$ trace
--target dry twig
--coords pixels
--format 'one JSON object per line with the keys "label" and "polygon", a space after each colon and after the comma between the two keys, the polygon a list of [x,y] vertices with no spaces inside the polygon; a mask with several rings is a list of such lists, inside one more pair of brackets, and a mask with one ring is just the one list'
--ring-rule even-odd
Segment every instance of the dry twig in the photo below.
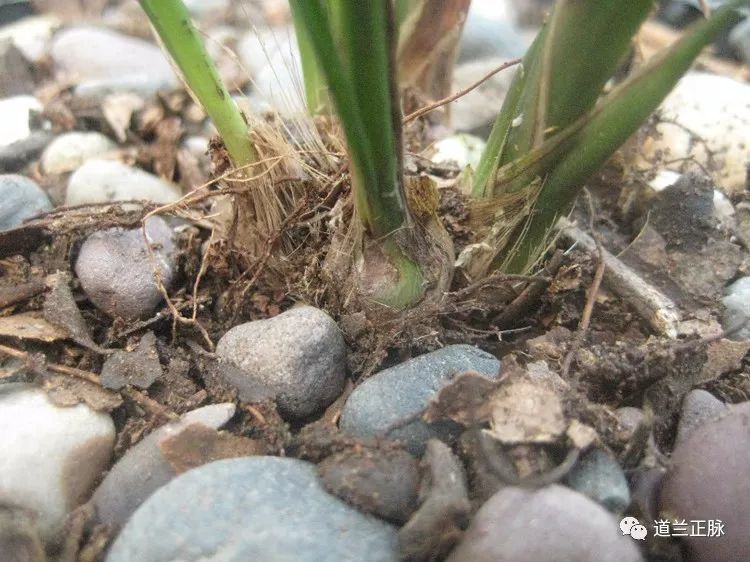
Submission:
{"label": "dry twig", "polygon": [[444,98],[419,109],[404,117],[402,122],[404,125],[442,106],[452,102],[464,96],[481,85],[483,83],[499,72],[517,64],[521,63],[522,59],[518,58],[505,62],[482,77],[478,80],[467,87]]}
{"label": "dry twig", "polygon": [[586,194],[589,207],[590,230],[596,245],[597,257],[597,265],[592,282],[587,293],[587,298],[576,333],[570,348],[564,360],[561,371],[561,377],[566,378],[569,372],[573,359],[582,344],[588,330],[597,294],[601,285],[606,267],[603,247],[595,229],[595,221],[596,211],[592,196],[588,189],[584,189]]}

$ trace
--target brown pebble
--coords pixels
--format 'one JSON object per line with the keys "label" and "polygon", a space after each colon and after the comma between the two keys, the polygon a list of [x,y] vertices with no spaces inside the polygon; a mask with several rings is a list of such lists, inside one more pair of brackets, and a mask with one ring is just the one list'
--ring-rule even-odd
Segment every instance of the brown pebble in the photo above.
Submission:
{"label": "brown pebble", "polygon": [[407,452],[401,449],[381,450],[363,448],[350,450],[332,455],[318,465],[319,475],[326,490],[361,510],[397,523],[404,523],[416,508],[419,473],[417,461]]}

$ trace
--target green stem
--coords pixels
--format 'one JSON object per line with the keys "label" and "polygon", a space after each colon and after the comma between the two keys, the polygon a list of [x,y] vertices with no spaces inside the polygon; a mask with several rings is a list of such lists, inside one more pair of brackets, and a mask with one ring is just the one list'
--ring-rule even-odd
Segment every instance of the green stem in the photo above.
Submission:
{"label": "green stem", "polygon": [[215,125],[234,164],[240,166],[254,163],[257,159],[255,150],[250,141],[248,126],[242,114],[228,92],[207,52],[200,34],[193,23],[189,12],[181,0],[140,0],[141,5],[164,46],[169,53],[182,75],[183,80],[203,107]]}
{"label": "green stem", "polygon": [[390,50],[388,41],[387,7],[384,0],[361,2],[331,2],[331,14],[319,0],[292,0],[291,4],[300,22],[307,28],[307,33],[325,75],[345,133],[350,154],[354,196],[358,215],[368,233],[375,238],[382,238],[405,226],[409,219],[401,184],[398,153],[397,124],[394,118],[398,108],[393,105],[390,79]]}
{"label": "green stem", "polygon": [[[393,50],[394,44],[389,0],[348,1],[334,0],[291,0],[295,26],[314,51],[329,88],[329,95],[335,106],[347,141],[355,207],[367,239],[365,246],[382,253],[398,274],[397,280],[389,286],[380,285],[373,299],[399,310],[416,302],[424,293],[424,276],[421,268],[408,249],[397,242],[396,233],[411,224],[402,181],[400,113],[394,75]],[[383,275],[375,266],[373,275]]]}

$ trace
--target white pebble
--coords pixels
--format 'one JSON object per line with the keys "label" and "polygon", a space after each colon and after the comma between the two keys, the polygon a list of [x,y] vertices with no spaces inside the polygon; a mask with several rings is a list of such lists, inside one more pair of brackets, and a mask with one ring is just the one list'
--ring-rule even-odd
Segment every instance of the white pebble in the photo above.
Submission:
{"label": "white pebble", "polygon": [[65,201],[65,205],[77,205],[95,203],[103,203],[115,201],[146,200],[164,204],[174,202],[181,197],[180,189],[176,186],[142,170],[130,167],[120,162],[95,159],[91,159],[86,162],[72,174],[69,180]]}
{"label": "white pebble", "polygon": [[445,138],[435,143],[433,148],[435,152],[431,159],[434,163],[443,163],[454,162],[462,169],[470,165],[475,171],[480,160],[486,144],[482,139],[476,136],[462,133]]}
{"label": "white pebble", "polygon": [[46,174],[59,174],[73,171],[79,167],[86,161],[94,157],[102,155],[116,148],[115,144],[102,134],[95,132],[70,132],[57,137],[44,151],[41,158],[42,168]]}
{"label": "white pebble", "polygon": [[62,528],[66,515],[73,509],[87,500],[93,486],[109,463],[115,439],[114,425],[108,414],[96,412],[82,404],[71,407],[58,407],[49,400],[43,390],[23,384],[0,384],[0,496],[0,503],[20,506],[35,514],[40,534],[46,542],[53,541]]}
{"label": "white pebble", "polygon": [[[659,135],[646,141],[643,147],[643,160],[638,164],[648,169],[659,151],[665,162],[670,162],[669,168],[676,172],[683,172],[697,165],[711,169],[716,185],[729,195],[745,192],[747,166],[750,161],[750,85],[722,76],[696,72],[685,75],[659,109],[664,121],[657,126]],[[709,152],[714,153],[716,169],[712,170]]]}
{"label": "white pebble", "polygon": [[0,122],[2,125],[0,128],[0,148],[24,139],[30,135],[31,131],[29,124],[32,111],[40,112],[42,109],[40,102],[35,98],[31,96],[16,96],[8,98],[0,99]]}

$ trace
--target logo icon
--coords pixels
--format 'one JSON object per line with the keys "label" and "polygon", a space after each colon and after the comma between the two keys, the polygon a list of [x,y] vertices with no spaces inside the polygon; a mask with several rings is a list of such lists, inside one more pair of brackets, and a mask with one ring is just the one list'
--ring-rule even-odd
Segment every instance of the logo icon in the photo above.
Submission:
{"label": "logo icon", "polygon": [[639,520],[633,517],[624,517],[619,524],[623,535],[629,535],[636,540],[645,540],[647,534],[647,530],[645,526],[640,524]]}

